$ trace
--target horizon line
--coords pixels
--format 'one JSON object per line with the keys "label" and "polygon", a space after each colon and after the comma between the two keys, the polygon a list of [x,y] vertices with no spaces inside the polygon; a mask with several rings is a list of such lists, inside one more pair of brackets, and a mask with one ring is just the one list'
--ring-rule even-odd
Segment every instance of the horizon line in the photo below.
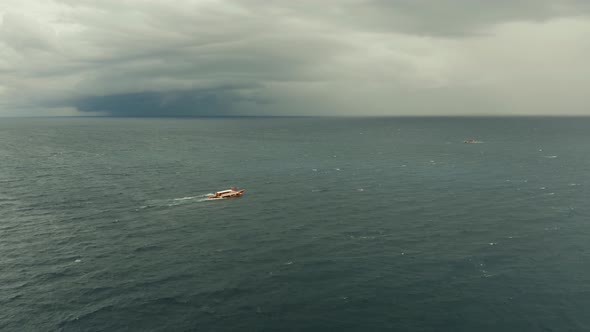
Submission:
{"label": "horizon line", "polygon": [[176,116],[172,115],[168,116],[163,115],[159,116],[124,116],[102,115],[49,115],[1,116],[0,117],[5,119],[52,118],[85,118],[134,119],[209,119],[232,118],[352,118],[441,118],[583,118],[590,117],[590,114],[586,115],[577,115],[573,114],[559,115],[534,114],[528,115],[516,114],[512,115],[506,114],[500,115],[218,115],[198,116],[200,115],[188,116]]}

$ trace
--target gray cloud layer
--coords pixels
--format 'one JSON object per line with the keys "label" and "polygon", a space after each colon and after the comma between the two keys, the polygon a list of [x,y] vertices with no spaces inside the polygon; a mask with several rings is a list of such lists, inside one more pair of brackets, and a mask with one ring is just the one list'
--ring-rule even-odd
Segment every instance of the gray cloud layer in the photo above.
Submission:
{"label": "gray cloud layer", "polygon": [[200,0],[179,0],[170,5],[163,1],[65,0],[43,2],[4,0],[0,8],[0,115],[105,114],[120,116],[259,115],[403,115],[590,114],[586,106],[587,88],[590,84],[590,70],[586,63],[590,53],[590,1],[509,0],[487,1],[461,0],[328,0],[324,1]]}

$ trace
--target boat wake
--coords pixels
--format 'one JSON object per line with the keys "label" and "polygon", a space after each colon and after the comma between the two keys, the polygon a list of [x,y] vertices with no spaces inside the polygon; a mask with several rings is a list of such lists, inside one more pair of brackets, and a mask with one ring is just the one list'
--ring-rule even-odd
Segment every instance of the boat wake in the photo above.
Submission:
{"label": "boat wake", "polygon": [[161,199],[151,200],[147,201],[145,205],[140,206],[137,210],[152,208],[161,208],[174,207],[183,205],[188,204],[193,204],[196,202],[202,202],[212,200],[207,197],[213,194],[206,194],[195,196],[188,196],[176,198],[168,199]]}
{"label": "boat wake", "polygon": [[206,198],[199,199],[198,202],[206,202],[210,201],[223,200],[223,198],[210,198],[206,197]]}
{"label": "boat wake", "polygon": [[214,193],[206,193],[208,194],[201,195],[197,201],[200,202],[204,202],[218,200],[223,198],[215,198],[211,197],[214,196]]}
{"label": "boat wake", "polygon": [[198,197],[199,196],[194,196],[190,197],[186,196],[188,197],[176,198],[174,198],[173,201],[179,201],[192,200]]}

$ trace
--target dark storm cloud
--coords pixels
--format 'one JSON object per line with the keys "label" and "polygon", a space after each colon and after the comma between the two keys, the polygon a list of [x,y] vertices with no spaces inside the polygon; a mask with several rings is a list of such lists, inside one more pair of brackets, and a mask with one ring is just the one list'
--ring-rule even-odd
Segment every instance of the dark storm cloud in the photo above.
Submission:
{"label": "dark storm cloud", "polygon": [[176,117],[199,116],[224,116],[239,115],[235,106],[247,104],[255,105],[265,104],[264,100],[243,96],[231,88],[225,89],[213,89],[194,91],[145,92],[137,93],[119,94],[104,96],[89,96],[80,98],[72,103],[80,112],[99,112],[118,117],[156,117],[163,116]]}
{"label": "dark storm cloud", "polygon": [[45,112],[71,114],[98,112],[111,115],[140,116],[169,116],[247,114],[329,114],[340,115],[453,114],[586,114],[586,88],[590,83],[587,59],[590,54],[590,44],[585,42],[590,31],[590,2],[578,0],[496,0],[328,0],[324,1],[202,0],[157,1],[73,0],[34,1],[4,0],[0,8],[0,114],[35,113]]}

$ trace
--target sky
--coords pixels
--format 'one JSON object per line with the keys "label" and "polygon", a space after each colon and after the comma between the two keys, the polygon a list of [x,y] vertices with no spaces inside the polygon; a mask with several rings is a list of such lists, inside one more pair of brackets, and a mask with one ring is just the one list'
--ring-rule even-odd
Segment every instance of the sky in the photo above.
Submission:
{"label": "sky", "polygon": [[589,115],[590,75],[590,0],[277,0],[43,0],[1,0],[0,5],[0,116],[50,116],[73,115],[151,116],[300,115],[342,116],[547,115]]}

